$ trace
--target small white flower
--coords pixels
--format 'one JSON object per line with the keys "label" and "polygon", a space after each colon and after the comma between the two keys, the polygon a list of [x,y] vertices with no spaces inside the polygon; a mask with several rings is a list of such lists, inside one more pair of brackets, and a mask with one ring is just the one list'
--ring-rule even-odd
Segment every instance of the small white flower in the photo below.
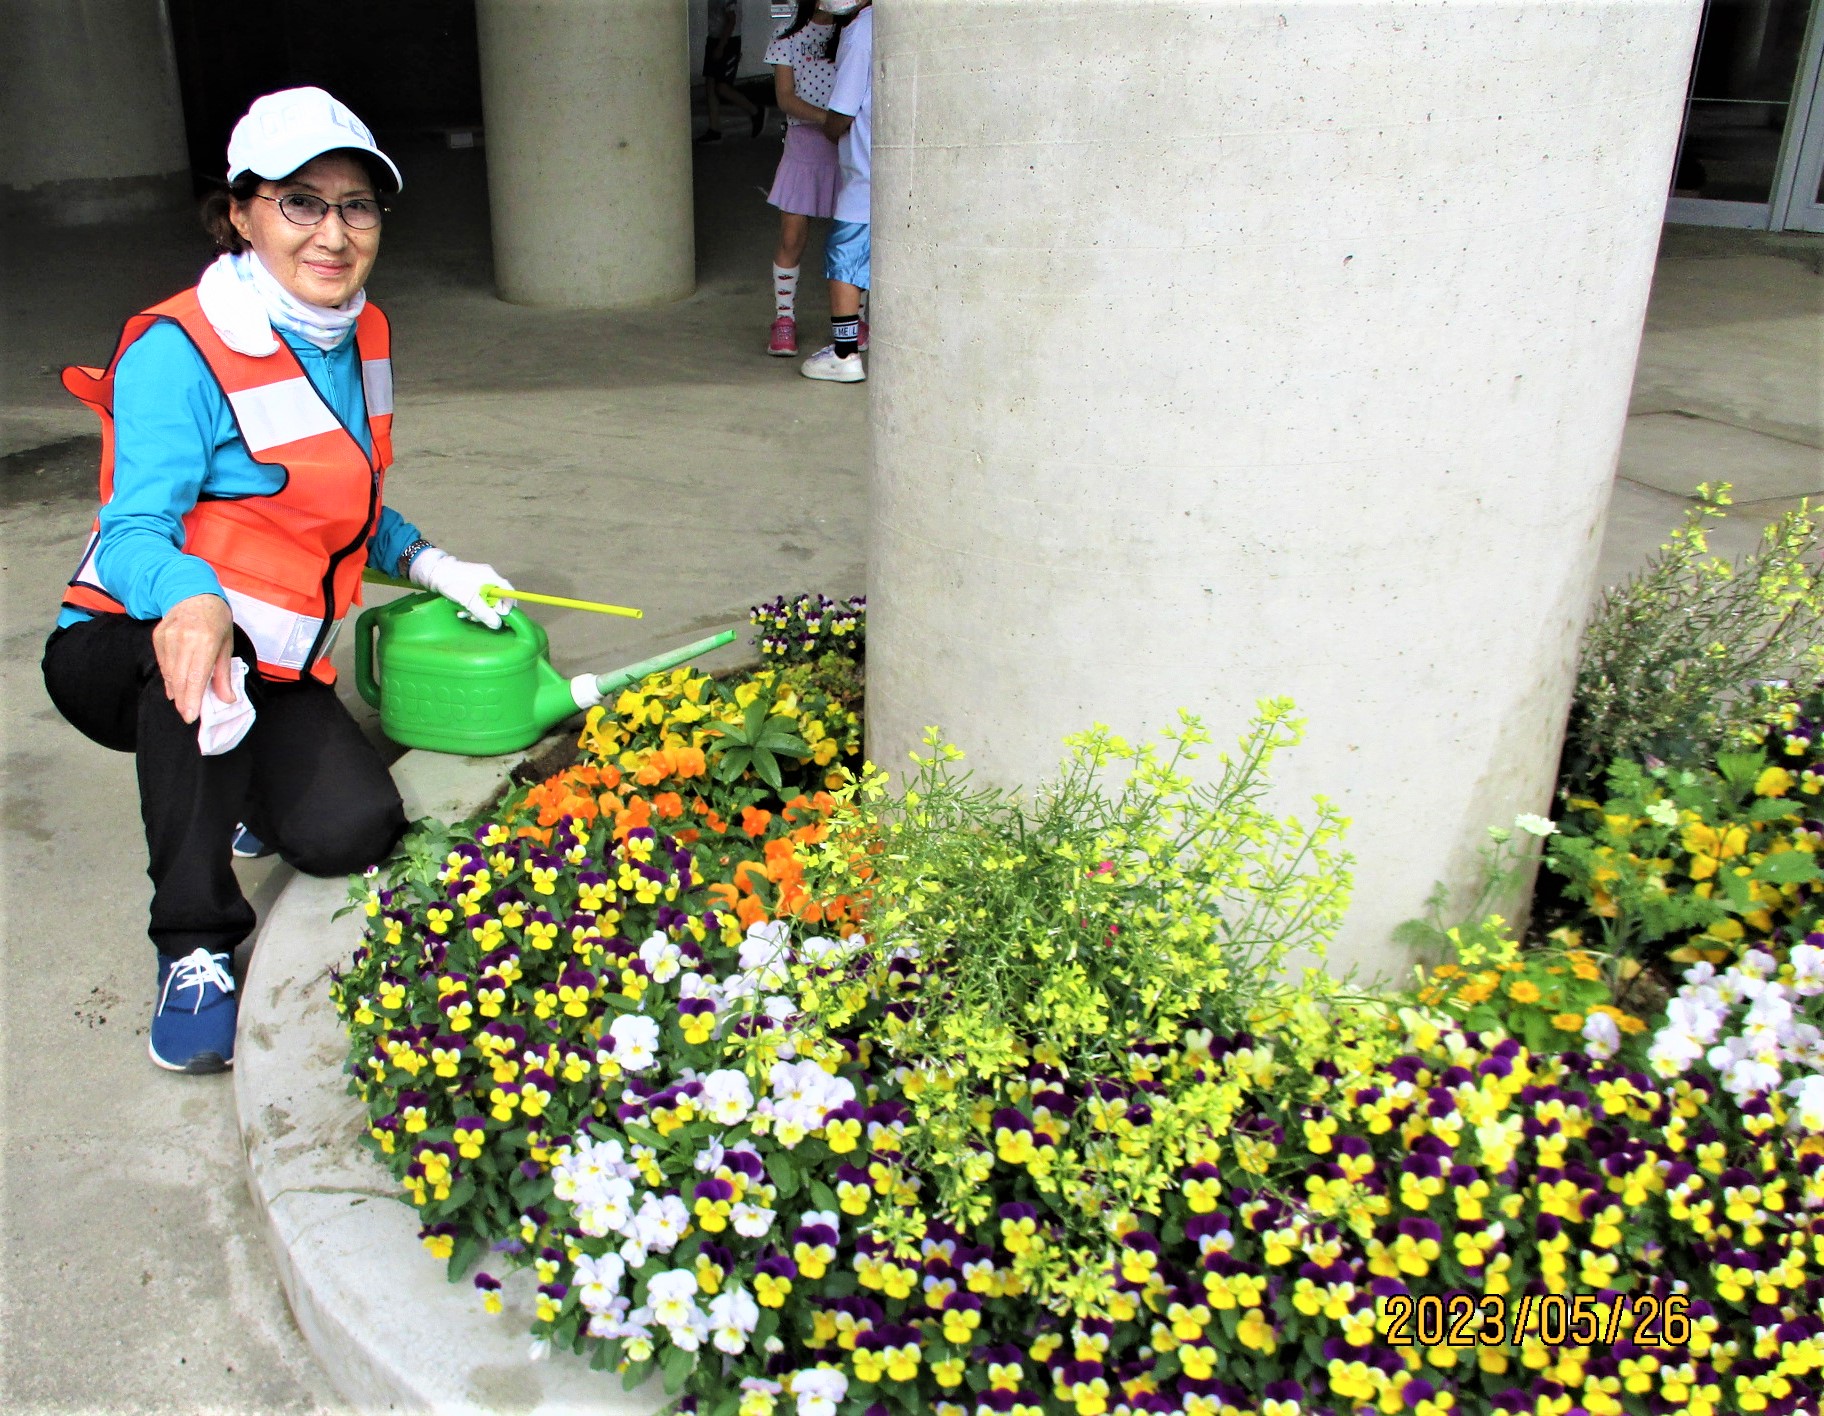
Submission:
{"label": "small white flower", "polygon": [[1614,1018],[1605,1013],[1592,1012],[1586,1019],[1581,1032],[1589,1055],[1600,1060],[1612,1058],[1619,1050],[1621,1039],[1620,1029]]}
{"label": "small white flower", "polygon": [[1824,1134],[1824,1075],[1813,1074],[1789,1084],[1785,1089],[1793,1098],[1792,1123],[1813,1135]]}
{"label": "small white flower", "polygon": [[788,982],[790,957],[789,926],[782,920],[758,921],[750,926],[740,947],[738,957],[740,968],[751,976],[757,988],[770,989],[783,987]]}
{"label": "small white flower", "polygon": [[612,1054],[615,1061],[628,1071],[637,1072],[648,1069],[656,1063],[659,1037],[659,1026],[655,1019],[641,1014],[622,1014],[610,1025],[609,1034],[614,1043]]}
{"label": "small white flower", "polygon": [[770,1230],[777,1214],[772,1209],[746,1202],[738,1202],[732,1206],[730,1213],[730,1223],[736,1232],[744,1237],[756,1239],[764,1237]]}
{"label": "small white flower", "polygon": [[723,1292],[711,1301],[708,1317],[715,1347],[726,1354],[737,1355],[746,1348],[748,1336],[753,1332],[759,1316],[759,1308],[752,1296],[744,1289],[737,1287]]}
{"label": "small white flower", "polygon": [[798,1371],[790,1378],[790,1385],[796,1401],[797,1416],[834,1416],[839,1405],[847,1395],[848,1383],[845,1374],[831,1368],[816,1367]]}
{"label": "small white flower", "polygon": [[707,1174],[712,1172],[723,1163],[726,1152],[724,1145],[719,1138],[712,1137],[697,1153],[693,1160],[693,1168],[699,1172]]}
{"label": "small white flower", "polygon": [[1556,833],[1558,829],[1557,825],[1548,818],[1533,813],[1521,813],[1514,818],[1514,825],[1516,829],[1536,837],[1544,838]]}
{"label": "small white flower", "polygon": [[683,1269],[674,1269],[661,1272],[650,1279],[647,1286],[647,1304],[651,1309],[653,1320],[670,1329],[687,1323],[690,1314],[695,1311],[695,1298],[699,1290],[695,1272]]}
{"label": "small white flower", "polygon": [[747,1078],[742,1072],[731,1069],[721,1069],[710,1073],[703,1079],[703,1090],[699,1103],[712,1120],[725,1127],[732,1127],[745,1120],[753,1108],[754,1098]]}
{"label": "small white flower", "polygon": [[592,1314],[605,1313],[620,1296],[619,1290],[625,1274],[625,1262],[617,1255],[611,1253],[598,1257],[582,1256],[576,1261],[574,1280],[579,1289],[579,1300],[584,1308]]}
{"label": "small white flower", "polygon": [[646,964],[653,982],[664,984],[677,977],[681,970],[681,950],[663,931],[657,931],[641,944],[638,957]]}
{"label": "small white flower", "polygon": [[1646,817],[1662,826],[1669,828],[1678,825],[1679,815],[1676,806],[1669,800],[1661,798],[1647,805],[1644,811]]}

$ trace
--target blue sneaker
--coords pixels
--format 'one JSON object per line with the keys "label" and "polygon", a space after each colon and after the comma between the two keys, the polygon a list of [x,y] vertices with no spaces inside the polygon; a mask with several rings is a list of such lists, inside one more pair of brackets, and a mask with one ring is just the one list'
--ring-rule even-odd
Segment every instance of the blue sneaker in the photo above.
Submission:
{"label": "blue sneaker", "polygon": [[243,823],[238,823],[231,838],[231,853],[235,858],[254,859],[266,857],[275,853],[274,848],[267,845],[259,838]]}
{"label": "blue sneaker", "polygon": [[147,1046],[151,1060],[162,1069],[192,1074],[214,1073],[232,1067],[237,1014],[229,953],[211,953],[201,947],[178,959],[160,956],[158,978],[158,997]]}

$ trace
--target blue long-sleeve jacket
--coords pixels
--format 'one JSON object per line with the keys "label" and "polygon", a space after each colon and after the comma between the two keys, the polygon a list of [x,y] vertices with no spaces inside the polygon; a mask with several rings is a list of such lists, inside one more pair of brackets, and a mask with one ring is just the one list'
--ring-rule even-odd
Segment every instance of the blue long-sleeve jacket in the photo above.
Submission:
{"label": "blue long-sleeve jacket", "polygon": [[[175,324],[161,320],[136,339],[119,361],[113,390],[116,439],[113,498],[101,510],[96,566],[101,581],[135,619],[159,619],[181,600],[200,594],[223,594],[209,563],[183,552],[183,518],[203,494],[240,497],[276,492],[282,486],[283,471],[254,461],[245,449],[225,395],[196,348]],[[371,456],[371,443],[357,347],[352,333],[328,352],[280,330],[316,390]],[[403,550],[421,535],[416,526],[384,506],[368,549],[368,565],[392,573]],[[59,627],[90,617],[86,611],[65,606],[57,621]]]}

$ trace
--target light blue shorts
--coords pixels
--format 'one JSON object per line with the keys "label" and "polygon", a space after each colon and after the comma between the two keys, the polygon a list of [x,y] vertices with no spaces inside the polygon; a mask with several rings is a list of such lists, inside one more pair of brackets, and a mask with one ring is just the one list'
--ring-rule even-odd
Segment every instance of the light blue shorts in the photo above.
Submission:
{"label": "light blue shorts", "polygon": [[871,223],[833,221],[826,240],[825,274],[827,279],[842,281],[866,290],[870,287]]}

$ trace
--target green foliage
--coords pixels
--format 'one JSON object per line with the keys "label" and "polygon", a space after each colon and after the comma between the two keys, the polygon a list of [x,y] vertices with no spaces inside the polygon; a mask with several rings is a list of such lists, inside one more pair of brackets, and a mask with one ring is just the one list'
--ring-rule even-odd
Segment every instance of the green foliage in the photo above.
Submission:
{"label": "green foliage", "polygon": [[[1606,951],[1680,963],[1706,958],[1720,962],[1752,944],[1781,943],[1804,937],[1818,920],[1818,832],[1809,818],[1824,787],[1824,763],[1812,765],[1808,753],[1793,757],[1785,748],[1810,739],[1773,725],[1762,747],[1719,753],[1707,767],[1643,766],[1625,758],[1610,765],[1604,800],[1572,795],[1546,858],[1571,909],[1564,923],[1583,936],[1602,939]],[[1800,722],[1798,704],[1781,709],[1780,717]]]}
{"label": "green foliage", "polygon": [[779,755],[788,755],[801,761],[811,755],[811,747],[793,731],[795,724],[791,718],[771,713],[770,699],[757,698],[747,706],[739,722],[722,724],[708,730],[711,735],[722,740],[714,772],[721,781],[732,781],[751,771],[776,792],[784,790]]}
{"label": "green foliage", "polygon": [[[1348,859],[1339,846],[1344,820],[1321,799],[1311,826],[1266,809],[1267,766],[1302,731],[1286,700],[1271,700],[1211,782],[1197,782],[1189,769],[1207,735],[1193,717],[1165,736],[1167,749],[1134,748],[1101,728],[1072,738],[1061,774],[1027,801],[952,770],[961,754],[931,734],[912,783],[890,809],[880,809],[877,784],[849,803],[806,879],[815,894],[846,885],[861,837],[872,874],[872,963],[877,973],[896,959],[917,959],[917,968],[889,971],[876,995],[892,1004],[877,1016],[882,1046],[915,1079],[909,1153],[933,1175],[940,1214],[976,1216],[989,1201],[972,1139],[977,1113],[1009,1103],[1008,1085],[1034,1060],[1072,1077],[1125,1074],[1135,1048],[1170,1047],[1189,1028],[1236,1032],[1288,1017],[1331,991],[1327,976],[1289,985],[1281,974],[1290,961],[1316,962],[1347,905]],[[1122,1142],[1065,1143],[1038,1183],[1070,1225],[1102,1227],[1109,1213],[1145,1208],[1172,1167],[1160,1154],[1194,1124],[1224,1129],[1233,1093],[1215,1085],[1154,1104],[1154,1124]],[[855,1017],[840,990],[827,990],[810,1009],[835,1029],[876,1022]]]}
{"label": "green foliage", "polygon": [[1588,792],[1612,762],[1651,756],[1681,767],[1703,764],[1756,722],[1781,690],[1768,684],[1794,678],[1814,680],[1824,668],[1824,586],[1819,526],[1807,503],[1768,526],[1757,550],[1735,566],[1709,553],[1706,528],[1730,503],[1727,484],[1699,487],[1701,499],[1648,567],[1604,595],[1583,637],[1562,775],[1568,791]]}

